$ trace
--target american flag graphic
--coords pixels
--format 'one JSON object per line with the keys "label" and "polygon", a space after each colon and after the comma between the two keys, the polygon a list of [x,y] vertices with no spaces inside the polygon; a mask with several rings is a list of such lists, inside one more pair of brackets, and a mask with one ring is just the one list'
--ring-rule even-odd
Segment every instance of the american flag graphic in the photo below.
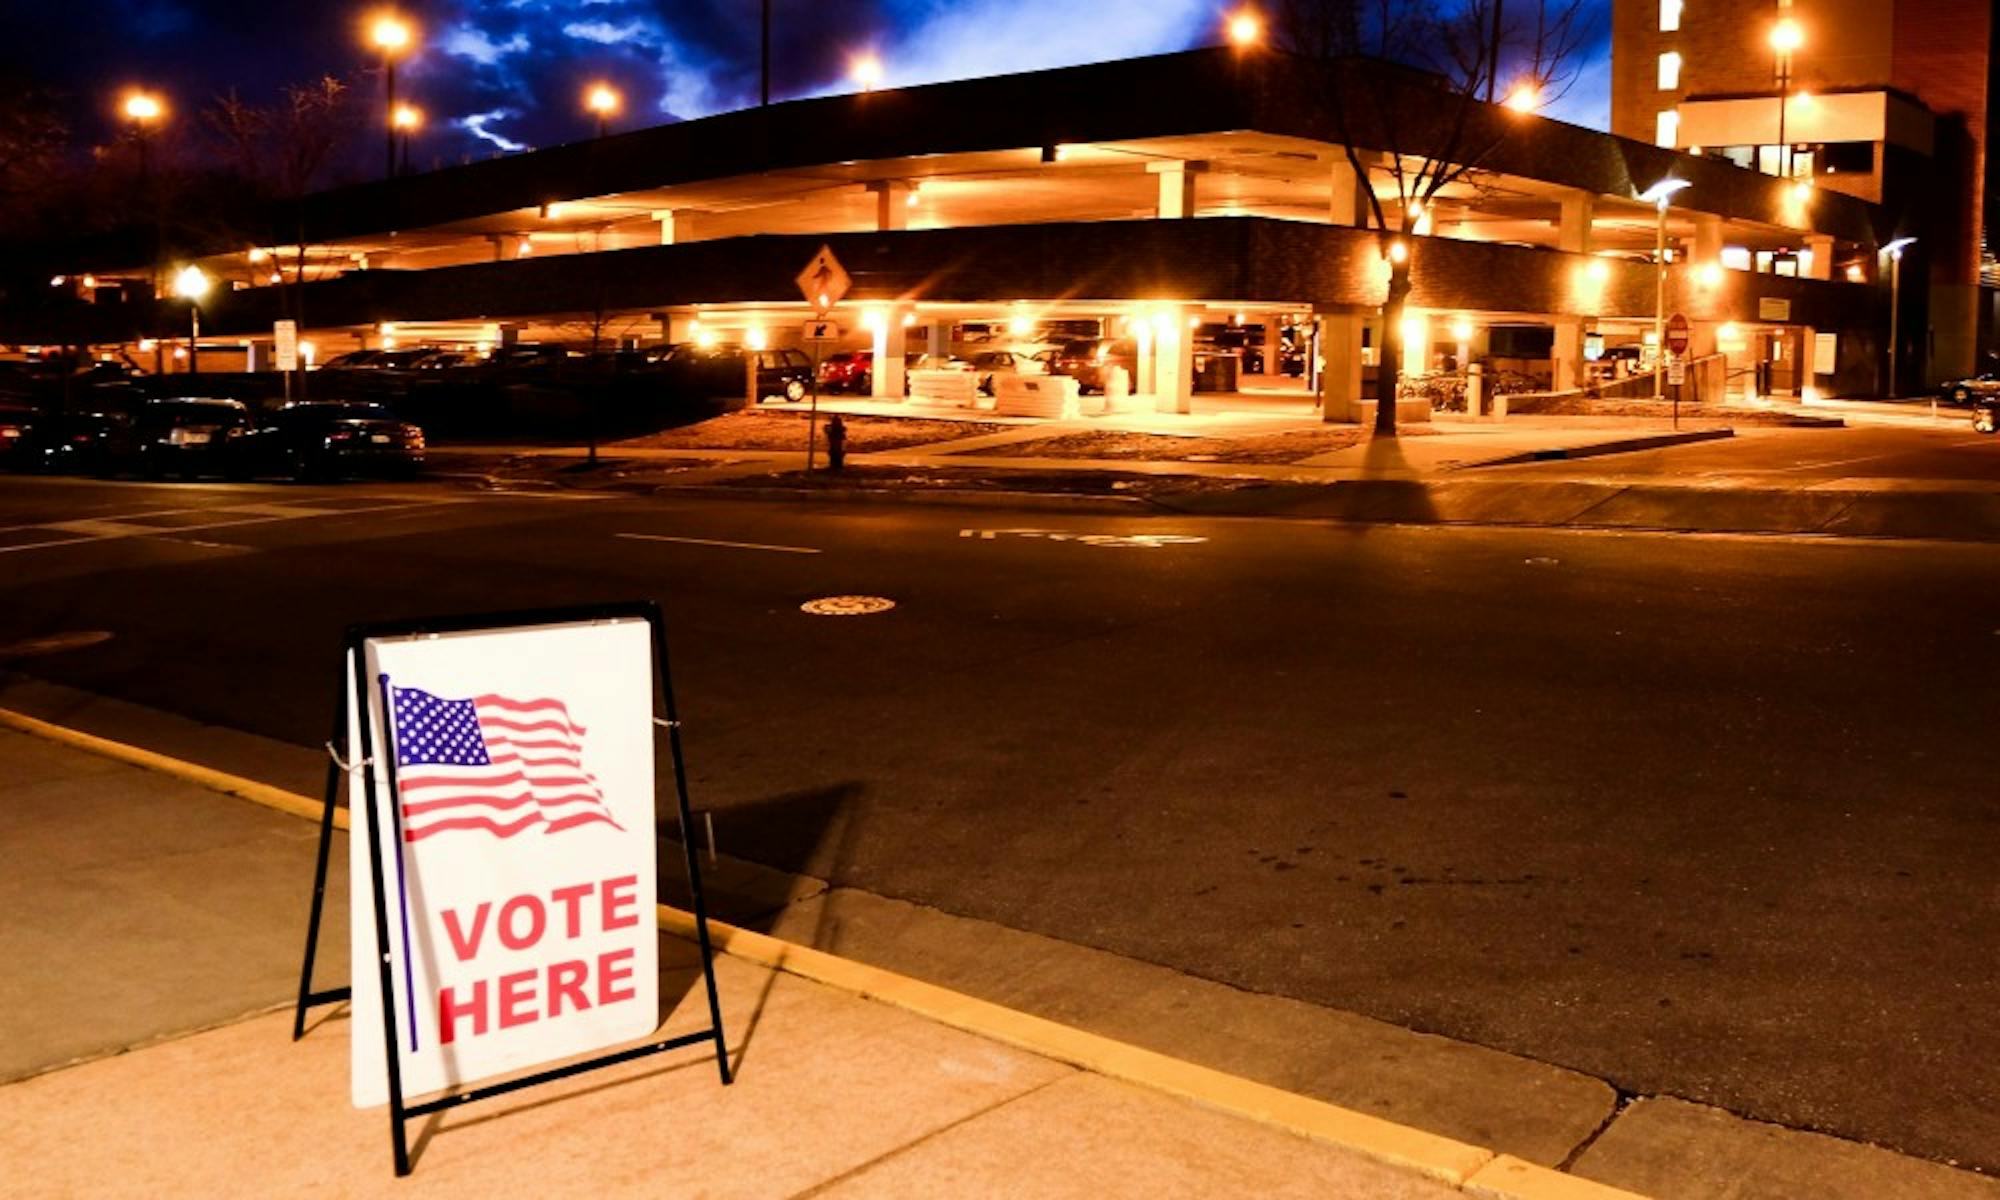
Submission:
{"label": "american flag graphic", "polygon": [[555,699],[518,699],[491,694],[464,699],[444,699],[419,689],[390,687],[390,693],[405,841],[413,842],[454,830],[479,830],[503,839],[538,827],[547,835],[599,822],[622,829],[612,817],[597,781],[583,766],[584,728],[573,722],[564,703]]}

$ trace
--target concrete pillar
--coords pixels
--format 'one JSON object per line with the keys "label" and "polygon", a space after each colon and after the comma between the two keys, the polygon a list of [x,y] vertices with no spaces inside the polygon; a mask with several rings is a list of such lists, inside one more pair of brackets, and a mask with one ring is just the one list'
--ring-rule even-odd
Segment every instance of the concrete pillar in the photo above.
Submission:
{"label": "concrete pillar", "polygon": [[871,310],[870,317],[875,323],[873,345],[874,360],[871,372],[872,396],[879,400],[902,401],[906,395],[905,355],[907,344],[906,330],[902,319],[907,309],[902,306]]}
{"label": "concrete pillar", "polygon": [[930,364],[934,369],[942,367],[944,362],[951,354],[951,332],[954,322],[949,319],[934,319],[927,323],[926,352],[934,361]]}
{"label": "concrete pillar", "polygon": [[1266,313],[1262,319],[1264,333],[1262,345],[1263,375],[1272,380],[1281,376],[1280,366],[1282,345],[1282,313]]}
{"label": "concrete pillar", "polygon": [[1559,317],[1554,322],[1554,343],[1552,351],[1552,390],[1565,391],[1581,387],[1582,374],[1583,318]]}
{"label": "concrete pillar", "polygon": [[908,224],[909,207],[908,198],[911,193],[911,184],[905,180],[881,180],[868,183],[867,188],[876,197],[876,231],[894,231],[907,229]]}
{"label": "concrete pillar", "polygon": [[1161,219],[1179,219],[1192,217],[1196,210],[1196,177],[1207,170],[1206,162],[1179,160],[1149,163],[1147,170],[1158,177],[1159,189],[1156,216]]}
{"label": "concrete pillar", "polygon": [[1558,227],[1558,248],[1569,253],[1592,253],[1592,230],[1595,202],[1595,196],[1581,191],[1565,192],[1561,199],[1560,217]]}
{"label": "concrete pillar", "polygon": [[1331,223],[1343,226],[1364,227],[1370,223],[1372,217],[1366,190],[1367,184],[1364,176],[1358,175],[1344,153],[1332,162],[1329,216]]}
{"label": "concrete pillar", "polygon": [[1318,330],[1318,346],[1322,365],[1319,375],[1319,394],[1323,421],[1331,423],[1354,423],[1359,420],[1363,377],[1363,339],[1364,317],[1353,313],[1322,313],[1314,315]]}
{"label": "concrete pillar", "polygon": [[1131,319],[1130,326],[1135,345],[1135,377],[1132,382],[1133,394],[1148,395],[1154,394],[1156,382],[1154,346],[1155,340],[1153,321],[1144,317]]}
{"label": "concrete pillar", "polygon": [[1834,249],[1833,237],[1821,235],[1808,235],[1805,239],[1805,248],[1811,253],[1809,268],[1802,273],[1808,278],[1823,280],[1830,280],[1832,276]]}
{"label": "concrete pillar", "polygon": [[655,210],[649,214],[660,226],[660,245],[673,245],[695,240],[695,221],[697,214],[692,210]]}
{"label": "concrete pillar", "polygon": [[1165,306],[1153,319],[1154,390],[1156,411],[1186,414],[1192,412],[1193,376],[1193,333],[1188,324],[1196,310],[1187,305]]}
{"label": "concrete pillar", "polygon": [[1724,246],[1723,218],[1708,214],[1696,214],[1694,218],[1695,226],[1695,235],[1692,261],[1697,264],[1720,263]]}

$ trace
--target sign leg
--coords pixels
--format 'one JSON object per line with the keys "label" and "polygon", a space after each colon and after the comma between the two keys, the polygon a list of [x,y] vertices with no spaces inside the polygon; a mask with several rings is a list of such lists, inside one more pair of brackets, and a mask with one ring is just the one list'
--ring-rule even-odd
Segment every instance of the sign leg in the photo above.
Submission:
{"label": "sign leg", "polygon": [[[371,765],[364,772],[370,884],[374,905],[373,912],[388,1087],[393,1156],[396,1176],[407,1176],[410,1172],[397,1036],[397,1021],[382,853],[383,841],[375,771]],[[370,762],[374,754],[363,648],[356,646],[351,662],[356,709],[360,717],[361,761]],[[382,753],[392,753],[386,744]]]}
{"label": "sign leg", "polygon": [[295,1042],[303,1037],[306,1012],[312,1004],[346,998],[349,989],[333,989],[317,996],[311,989],[318,939],[322,923],[331,838],[341,773],[335,751],[346,751],[346,690],[344,685],[337,690],[334,720],[325,785],[325,801],[321,819],[308,927],[304,949],[292,1037]]}

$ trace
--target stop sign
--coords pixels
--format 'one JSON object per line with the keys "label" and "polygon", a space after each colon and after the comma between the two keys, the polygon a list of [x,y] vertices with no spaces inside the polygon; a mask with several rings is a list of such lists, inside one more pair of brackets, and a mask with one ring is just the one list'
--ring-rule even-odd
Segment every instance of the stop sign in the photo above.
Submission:
{"label": "stop sign", "polygon": [[1683,314],[1674,313],[1666,323],[1665,334],[1667,350],[1676,355],[1681,355],[1687,351],[1691,340],[1690,323]]}

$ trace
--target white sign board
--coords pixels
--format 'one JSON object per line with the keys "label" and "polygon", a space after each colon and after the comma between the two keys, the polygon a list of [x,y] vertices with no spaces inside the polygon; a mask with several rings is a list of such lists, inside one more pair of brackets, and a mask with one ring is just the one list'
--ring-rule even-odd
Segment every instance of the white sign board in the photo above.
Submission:
{"label": "white sign board", "polygon": [[[367,825],[378,823],[403,1095],[418,1095],[645,1037],[658,1028],[652,643],[646,619],[622,619],[451,634],[368,639],[348,670],[364,669],[376,807],[368,805],[360,769],[350,774],[350,901],[353,975],[352,1096],[357,1108],[385,1104],[388,1094]],[[349,747],[363,745],[350,703]]]}
{"label": "white sign board", "polygon": [[1686,361],[1677,356],[1670,360],[1668,365],[1666,382],[1670,385],[1678,387],[1686,384]]}
{"label": "white sign board", "polygon": [[823,315],[842,301],[851,285],[851,278],[828,246],[824,245],[796,278],[797,285],[806,301],[814,307],[816,313]]}
{"label": "white sign board", "polygon": [[290,319],[275,321],[274,328],[275,369],[281,372],[295,372],[299,367],[297,322]]}
{"label": "white sign board", "polygon": [[1812,373],[1822,375],[1833,374],[1837,369],[1837,348],[1838,335],[1830,332],[1815,332],[1812,356]]}
{"label": "white sign board", "polygon": [[1760,297],[1758,301],[1758,321],[1787,322],[1791,319],[1791,302],[1788,298]]}

